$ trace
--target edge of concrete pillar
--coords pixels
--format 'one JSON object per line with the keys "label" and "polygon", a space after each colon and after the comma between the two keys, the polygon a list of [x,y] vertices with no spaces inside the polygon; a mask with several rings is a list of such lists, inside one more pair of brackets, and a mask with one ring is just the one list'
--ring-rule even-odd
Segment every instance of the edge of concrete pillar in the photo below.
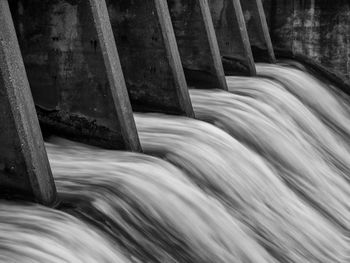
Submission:
{"label": "edge of concrete pillar", "polygon": [[0,86],[1,112],[0,121],[1,119],[0,138],[1,145],[0,158],[0,180],[2,196],[5,192],[8,198],[20,198],[23,196],[27,198],[34,198],[34,201],[50,206],[54,204],[56,200],[56,190],[52,174],[35,110],[34,102],[32,98],[28,81],[15,30],[7,0],[0,0],[0,22],[1,26],[0,31]]}
{"label": "edge of concrete pillar", "polygon": [[223,65],[221,59],[220,51],[216,36],[216,35],[210,10],[208,0],[199,0],[202,12],[204,23],[207,31],[207,35],[213,59],[214,65],[218,80],[219,80],[220,88],[224,90],[228,90],[227,84],[224,71]]}
{"label": "edge of concrete pillar", "polygon": [[167,1],[163,0],[155,0],[156,7],[158,12],[159,21],[162,28],[162,33],[165,40],[165,45],[170,62],[170,65],[175,76],[176,82],[176,90],[179,98],[179,102],[181,107],[186,113],[187,117],[194,117],[194,113],[188,90],[187,84],[184,73],[178,48],[173,27],[172,24],[168,6]]}
{"label": "edge of concrete pillar", "polygon": [[190,87],[212,89],[220,89],[227,90],[227,85],[219,48],[211,15],[208,0],[190,0],[186,2],[179,0],[168,0],[168,4],[178,46],[182,63],[187,81]]}
{"label": "edge of concrete pillar", "polygon": [[119,121],[121,131],[127,150],[139,152],[142,151],[140,142],[138,136],[136,125],[133,117],[133,113],[128,95],[126,86],[114,37],[105,0],[89,0],[92,10],[99,40],[102,51],[108,79],[110,84],[110,88],[113,101]]}
{"label": "edge of concrete pillar", "polygon": [[16,24],[28,76],[42,129],[44,135],[56,135],[89,144],[109,149],[128,150],[139,152],[141,148],[121,67],[117,50],[112,32],[105,0],[74,1],[64,0],[43,1],[39,0],[29,0],[25,6],[22,1],[12,1],[12,9]]}
{"label": "edge of concrete pillar", "polygon": [[167,4],[165,0],[136,0],[132,1],[126,0],[107,0],[112,26],[118,49],[123,70],[132,106],[135,111],[144,112],[157,112],[194,117],[194,114],[180,57],[173,29]]}
{"label": "edge of concrete pillar", "polygon": [[213,20],[221,54],[226,75],[256,76],[256,70],[248,34],[240,2],[239,0],[209,0]]}
{"label": "edge of concrete pillar", "polygon": [[250,72],[252,76],[256,76],[257,74],[255,63],[251,47],[248,33],[241,5],[239,0],[232,0],[236,14],[236,16],[239,26],[246,56],[248,61]]}
{"label": "edge of concrete pillar", "polygon": [[276,63],[276,60],[267,22],[264,9],[263,7],[262,0],[240,0],[243,11],[245,18],[251,45],[252,47],[254,58],[257,62],[265,62]]}
{"label": "edge of concrete pillar", "polygon": [[269,28],[268,26],[264,8],[262,2],[262,0],[256,0],[259,14],[259,19],[260,17],[263,33],[263,34],[267,47],[267,49],[271,63],[276,63],[276,58],[274,53],[274,49],[272,44],[272,40],[270,35]]}

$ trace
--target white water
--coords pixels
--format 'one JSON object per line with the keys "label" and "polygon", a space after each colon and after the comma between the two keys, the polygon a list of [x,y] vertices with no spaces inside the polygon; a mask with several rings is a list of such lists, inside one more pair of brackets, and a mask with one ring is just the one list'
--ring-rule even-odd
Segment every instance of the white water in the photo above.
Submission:
{"label": "white water", "polygon": [[34,262],[51,263],[71,262],[78,263],[94,263],[99,262],[104,263],[108,262],[123,263],[131,262],[115,247],[115,243],[109,238],[76,218],[62,212],[36,205],[20,204],[1,202],[0,207],[0,262],[7,263],[30,263]]}
{"label": "white water", "polygon": [[270,78],[277,80],[284,85],[284,87],[298,98],[305,104],[309,106],[315,112],[334,129],[336,129],[341,132],[349,138],[350,132],[350,123],[348,107],[349,99],[346,97],[338,98],[328,85],[324,84],[308,73],[289,67],[284,67],[279,65],[261,64],[257,64],[257,71],[260,76]]}
{"label": "white water", "polygon": [[[261,154],[278,170],[278,174],[287,182],[289,187],[306,198],[310,203],[325,212],[327,216],[331,218],[343,227],[348,230],[350,229],[350,189],[349,185],[342,175],[337,173],[335,169],[324,160],[298,129],[296,125],[291,122],[289,116],[281,116],[278,111],[266,104],[260,103],[255,103],[253,108],[249,98],[224,92],[191,91],[191,97],[197,118],[214,123]],[[265,110],[269,115],[261,113]]]}
{"label": "white water", "polygon": [[[102,150],[57,139],[46,145],[62,203],[59,207],[63,212],[38,206],[15,205],[6,203],[0,204],[0,262],[232,262],[323,262],[349,262],[349,175],[348,111],[344,101],[313,77],[296,70],[273,65],[280,74],[274,74],[269,65],[258,65],[259,73],[278,80],[287,86],[268,80],[242,78],[228,79],[232,94],[218,91],[190,91],[197,117],[214,124],[223,130],[201,121],[157,114],[136,114],[135,118],[144,152],[166,160],[145,155]],[[336,106],[327,112],[327,103]]]}
{"label": "white water", "polygon": [[268,254],[253,238],[253,234],[237,220],[231,217],[220,203],[208,197],[190,182],[182,172],[170,164],[159,159],[145,155],[92,149],[76,145],[56,146],[48,143],[47,147],[58,190],[80,208],[74,210],[79,210],[87,217],[91,217],[103,224],[102,228],[111,234],[121,245],[140,259],[155,262],[275,262]]}
{"label": "white water", "polygon": [[[334,225],[327,221],[286,186],[282,181],[277,173],[258,155],[224,132],[206,123],[183,118],[154,115],[136,115],[136,122],[143,148],[146,153],[160,156],[181,167],[200,188],[219,200],[229,208],[231,214],[252,229],[260,243],[278,259],[288,262],[346,262],[349,251],[348,240]],[[207,95],[208,100],[213,99]]]}
{"label": "white water", "polygon": [[339,173],[343,173],[344,178],[349,179],[350,167],[349,148],[346,142],[346,138],[342,138],[339,134],[335,133],[333,128],[330,124],[326,125],[315,113],[314,111],[306,106],[296,97],[285,89],[282,85],[275,81],[261,78],[243,78],[236,77],[227,79],[230,92],[239,95],[238,98],[245,99],[246,103],[252,102],[248,105],[258,110],[267,117],[271,119],[281,128],[295,133],[302,134],[327,162],[332,162],[337,169]]}

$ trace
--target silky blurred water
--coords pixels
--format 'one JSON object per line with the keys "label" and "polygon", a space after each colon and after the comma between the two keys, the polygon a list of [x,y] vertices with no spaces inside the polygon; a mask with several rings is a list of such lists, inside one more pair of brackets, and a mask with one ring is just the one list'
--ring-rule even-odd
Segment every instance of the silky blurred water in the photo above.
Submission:
{"label": "silky blurred water", "polygon": [[126,263],[130,262],[116,246],[115,242],[106,235],[74,217],[62,212],[37,205],[1,202],[0,207],[0,262],[13,263],[50,262],[55,263],[68,262],[85,263],[108,262]]}
{"label": "silky blurred water", "polygon": [[134,114],[144,154],[102,150],[57,138],[51,138],[46,145],[61,203],[54,209],[28,204],[0,202],[0,262],[223,262],[323,262],[349,262],[350,197],[349,114],[346,97],[307,73],[288,66],[258,64],[259,78],[227,77],[230,92],[201,90],[190,91],[197,120],[159,114]]}
{"label": "silky blurred water", "polygon": [[[177,117],[172,118],[158,115],[136,115],[136,122],[143,148],[146,153],[159,156],[174,164],[184,170],[190,179],[200,188],[226,206],[230,214],[250,228],[255,234],[256,240],[277,259],[283,262],[344,262],[348,257],[348,239],[341,229],[331,222],[327,220],[299,195],[290,189],[274,167],[258,154],[220,129],[206,123]],[[207,95],[208,101],[212,98]]]}
{"label": "silky blurred water", "polygon": [[274,262],[270,255],[257,243],[252,232],[239,221],[232,217],[218,201],[205,195],[199,188],[192,184],[185,174],[171,164],[159,159],[145,155],[92,149],[77,145],[59,146],[52,144],[47,144],[48,151],[55,177],[56,184],[59,192],[64,195],[65,202],[76,205],[69,210],[79,217],[92,220],[102,229],[118,241],[119,245],[142,261],[159,262]]}
{"label": "silky blurred water", "polygon": [[[272,164],[278,174],[288,185],[294,191],[323,212],[334,221],[347,230],[350,230],[350,202],[350,188],[343,174],[326,161],[308,139],[309,136],[304,136],[304,130],[299,128],[292,120],[267,104],[261,103],[256,103],[251,107],[252,101],[246,97],[225,92],[210,92],[193,90],[191,96],[197,118],[210,122],[220,127],[257,152]],[[322,133],[323,129],[318,131]]]}
{"label": "silky blurred water", "polygon": [[333,91],[334,87],[321,82],[321,81],[307,72],[295,68],[278,65],[264,64],[257,64],[257,71],[260,76],[269,78],[277,81],[282,84],[286,89],[312,110],[324,121],[329,124],[336,132],[341,133],[349,139],[350,131],[349,106],[349,98],[342,93],[340,93],[342,97],[339,97],[339,93]]}

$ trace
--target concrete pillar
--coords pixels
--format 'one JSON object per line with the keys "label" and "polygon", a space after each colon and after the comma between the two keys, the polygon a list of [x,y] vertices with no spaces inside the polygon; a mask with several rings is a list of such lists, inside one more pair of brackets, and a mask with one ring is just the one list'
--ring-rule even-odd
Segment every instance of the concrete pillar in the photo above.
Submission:
{"label": "concrete pillar", "polygon": [[53,0],[49,1],[33,0],[17,0],[12,2],[12,8],[28,75],[43,131],[105,148],[141,151],[130,103],[108,15],[105,0],[74,1],[66,0]]}
{"label": "concrete pillar", "polygon": [[121,62],[134,111],[144,111],[161,112],[188,116],[193,117],[194,115],[179,54],[167,4],[165,0],[107,0],[108,8],[115,37],[120,54]]}
{"label": "concrete pillar", "polygon": [[266,62],[275,63],[276,61],[268,27],[263,6],[262,0],[240,0],[243,11],[244,16],[246,23],[254,57],[255,61],[260,62]]}
{"label": "concrete pillar", "polygon": [[110,85],[110,90],[120,125],[121,133],[128,150],[141,151],[141,146],[139,140],[135,123],[133,118],[133,114],[122,70],[116,45],[112,29],[105,0],[89,0],[91,7],[97,31],[99,42],[103,56],[109,83]]}
{"label": "concrete pillar", "polygon": [[181,58],[187,81],[190,87],[200,88],[219,89],[227,90],[227,86],[219,48],[211,15],[208,2],[207,0],[168,0],[169,9],[179,49]]}
{"label": "concrete pillar", "polygon": [[0,194],[2,198],[23,198],[39,202],[46,205],[53,205],[56,199],[56,191],[51,171],[38,122],[32,97],[14,27],[10,11],[7,0],[0,0],[0,113]]}
{"label": "concrete pillar", "polygon": [[256,76],[256,70],[253,57],[248,34],[241,6],[240,0],[209,0],[210,7],[216,34],[218,41],[224,67],[225,75],[231,75]]}

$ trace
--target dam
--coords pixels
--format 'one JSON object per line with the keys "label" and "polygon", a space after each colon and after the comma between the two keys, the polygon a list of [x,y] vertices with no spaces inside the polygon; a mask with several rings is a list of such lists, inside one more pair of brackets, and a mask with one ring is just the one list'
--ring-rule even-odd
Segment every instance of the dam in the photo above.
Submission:
{"label": "dam", "polygon": [[350,101],[350,3],[342,0],[333,1],[219,0],[0,0],[0,262],[84,262],[224,263],[228,262],[275,263],[333,262],[345,263],[350,261]]}

